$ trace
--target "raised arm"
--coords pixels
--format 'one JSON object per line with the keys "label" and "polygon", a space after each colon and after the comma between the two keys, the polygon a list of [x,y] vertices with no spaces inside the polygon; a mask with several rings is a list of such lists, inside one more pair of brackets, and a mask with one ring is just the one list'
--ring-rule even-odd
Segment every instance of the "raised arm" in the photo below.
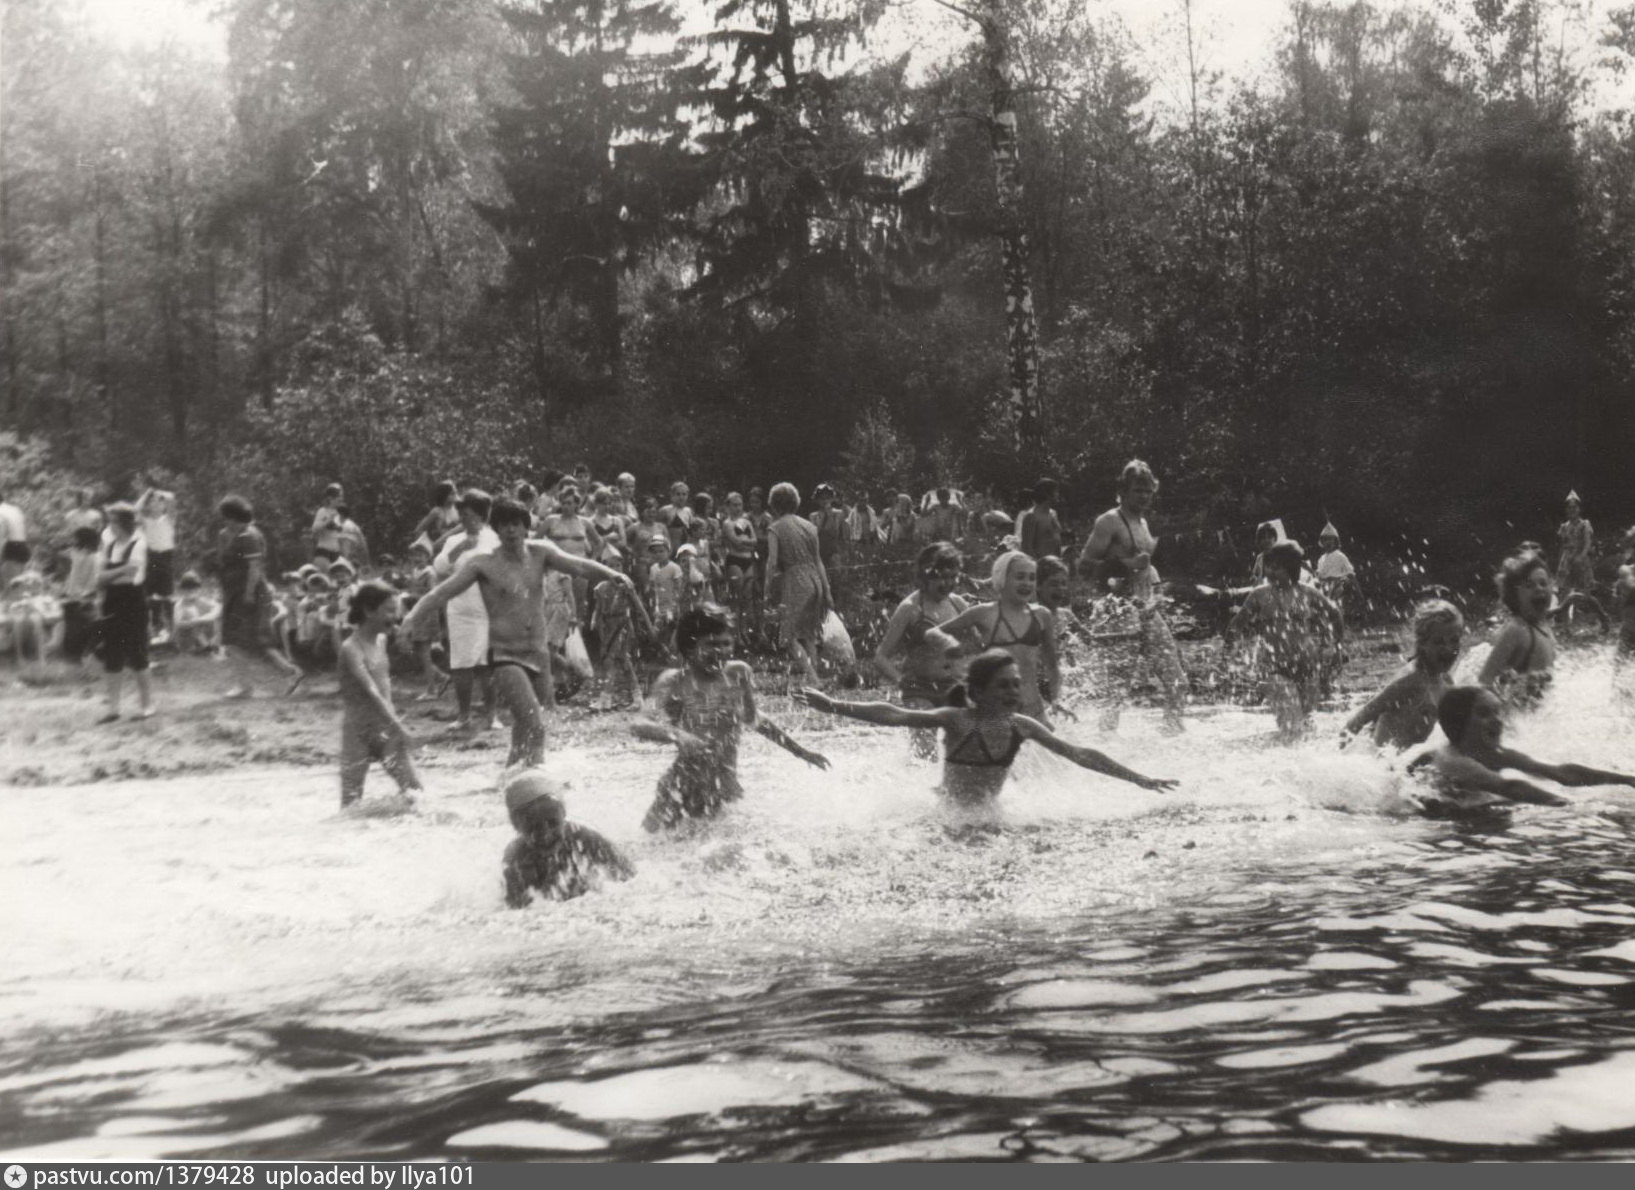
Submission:
{"label": "raised arm", "polygon": [[553,569],[587,579],[610,580],[633,590],[633,584],[628,576],[622,572],[590,559],[567,553],[548,541],[537,540],[530,543],[531,548],[544,551],[547,564]]}
{"label": "raised arm", "polygon": [[914,710],[883,702],[847,702],[835,699],[820,691],[805,687],[794,695],[796,700],[817,710],[882,726],[921,728],[939,728],[945,725],[950,716],[958,713],[956,708],[939,708],[931,710]]}
{"label": "raised arm", "polygon": [[1073,744],[1063,740],[1042,724],[1026,716],[1016,715],[1013,720],[1024,738],[1037,742],[1048,750],[1086,769],[1116,778],[1149,790],[1166,791],[1175,787],[1177,782],[1170,779],[1149,778],[1123,765],[1095,749]]}

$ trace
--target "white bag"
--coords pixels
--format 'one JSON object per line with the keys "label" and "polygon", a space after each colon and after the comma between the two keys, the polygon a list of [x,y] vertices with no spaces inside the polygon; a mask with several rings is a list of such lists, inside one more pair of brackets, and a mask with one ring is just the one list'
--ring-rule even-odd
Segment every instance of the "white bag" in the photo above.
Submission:
{"label": "white bag", "polygon": [[840,667],[848,669],[856,665],[855,648],[847,630],[837,612],[831,608],[827,614],[823,623],[818,648],[819,655]]}
{"label": "white bag", "polygon": [[574,628],[568,635],[564,644],[564,653],[568,666],[584,678],[589,679],[594,677],[594,669],[579,628]]}

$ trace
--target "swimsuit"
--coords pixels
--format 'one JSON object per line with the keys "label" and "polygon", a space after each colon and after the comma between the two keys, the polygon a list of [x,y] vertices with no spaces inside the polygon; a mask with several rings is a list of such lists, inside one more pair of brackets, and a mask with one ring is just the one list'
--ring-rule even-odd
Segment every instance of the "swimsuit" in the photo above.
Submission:
{"label": "swimsuit", "polygon": [[[1002,609],[996,608],[995,620],[984,648],[990,648],[1016,646],[1039,647],[1043,642],[1043,630],[1031,606],[1028,610],[1028,628],[1019,636],[1006,618]],[[1001,626],[1005,629],[1011,639],[999,640],[999,634]]]}
{"label": "swimsuit", "polygon": [[[947,750],[944,763],[974,768],[1008,768],[1014,760],[1025,739],[1013,723],[1009,726],[1011,734],[1007,747],[1001,755],[994,756],[979,726],[972,729]],[[968,755],[965,750],[974,739],[980,755]]]}

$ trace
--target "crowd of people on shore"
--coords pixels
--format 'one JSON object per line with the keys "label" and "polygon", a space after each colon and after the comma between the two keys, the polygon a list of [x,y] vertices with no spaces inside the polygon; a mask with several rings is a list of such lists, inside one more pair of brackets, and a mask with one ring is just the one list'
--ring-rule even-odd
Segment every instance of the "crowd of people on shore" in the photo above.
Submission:
{"label": "crowd of people on shore", "polygon": [[[814,767],[829,763],[758,713],[748,653],[761,644],[785,658],[797,700],[817,710],[913,731],[914,754],[934,760],[941,734],[944,797],[957,806],[990,803],[1028,741],[1085,768],[1155,791],[1173,786],[1055,734],[1066,669],[1086,674],[1108,731],[1138,688],[1157,692],[1167,732],[1183,731],[1189,682],[1153,559],[1158,544],[1147,520],[1160,484],[1148,464],[1134,459],[1119,474],[1116,503],[1096,518],[1081,547],[1069,551],[1054,480],[1040,480],[1017,517],[950,488],[893,499],[883,513],[819,485],[809,517],[791,483],[715,498],[675,481],[662,504],[627,473],[598,484],[587,467],[494,494],[441,481],[401,556],[372,553],[338,483],[328,486],[310,525],[308,562],[276,574],[252,505],[238,495],[222,498],[212,586],[191,568],[177,574],[176,495],[156,485],[99,509],[89,492],[75,493],[62,562],[52,572],[31,549],[20,509],[0,499],[0,582],[6,646],[24,668],[56,651],[71,665],[95,656],[107,674],[103,725],[120,719],[127,672],[143,719],[158,712],[148,678],[150,649],[166,646],[227,661],[233,699],[269,680],[293,695],[316,669],[335,668],[341,699],[341,805],[359,801],[369,767],[380,763],[408,798],[420,789],[408,730],[393,698],[393,672],[415,675],[418,700],[437,701],[452,686],[457,728],[477,732],[511,720],[505,800],[520,834],[505,862],[512,902],[530,887],[559,897],[583,890],[586,864],[628,870],[608,843],[565,821],[560,787],[545,773],[546,713],[570,684],[586,689],[600,708],[640,710],[633,733],[678,749],[643,823],[654,832],[712,816],[743,794],[737,777],[738,738],[747,726]],[[1593,600],[1592,530],[1572,495],[1554,570],[1536,543],[1523,543],[1500,567],[1497,590],[1508,613],[1473,687],[1451,684],[1466,636],[1463,614],[1444,598],[1425,599],[1413,613],[1414,650],[1406,667],[1346,721],[1345,739],[1369,731],[1378,748],[1415,748],[1440,724],[1447,742],[1413,760],[1431,770],[1442,810],[1559,798],[1507,768],[1569,784],[1628,780],[1616,774],[1533,761],[1501,746],[1503,715],[1544,698],[1557,653],[1551,619],[1576,600]],[[1315,572],[1278,521],[1261,524],[1249,585],[1217,593],[1236,604],[1222,643],[1251,642],[1253,667],[1284,738],[1301,736],[1346,659],[1347,613],[1358,579],[1331,523],[1323,529]],[[825,674],[854,670],[857,660],[835,591],[852,555],[882,551],[912,565],[912,589],[895,600],[871,663],[900,693],[896,702],[848,702],[821,688]],[[1635,654],[1635,534],[1612,595],[1622,656]]]}

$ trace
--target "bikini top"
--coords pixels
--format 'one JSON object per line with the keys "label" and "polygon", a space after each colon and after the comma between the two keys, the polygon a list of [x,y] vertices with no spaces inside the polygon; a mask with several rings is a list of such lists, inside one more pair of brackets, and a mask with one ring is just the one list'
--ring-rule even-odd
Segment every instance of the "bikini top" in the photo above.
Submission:
{"label": "bikini top", "polygon": [[[1013,722],[1010,729],[1010,738],[1002,754],[994,756],[979,726],[972,729],[946,751],[945,763],[966,767],[983,768],[1006,768],[1011,765],[1024,742],[1024,738]],[[967,749],[975,740],[974,752]]]}
{"label": "bikini top", "polygon": [[[996,607],[995,621],[984,648],[988,648],[1018,645],[1030,647],[1039,647],[1043,642],[1043,630],[1032,607],[1028,608],[1028,627],[1018,636],[1001,609]],[[1002,627],[1010,639],[1001,640],[999,635]]]}

